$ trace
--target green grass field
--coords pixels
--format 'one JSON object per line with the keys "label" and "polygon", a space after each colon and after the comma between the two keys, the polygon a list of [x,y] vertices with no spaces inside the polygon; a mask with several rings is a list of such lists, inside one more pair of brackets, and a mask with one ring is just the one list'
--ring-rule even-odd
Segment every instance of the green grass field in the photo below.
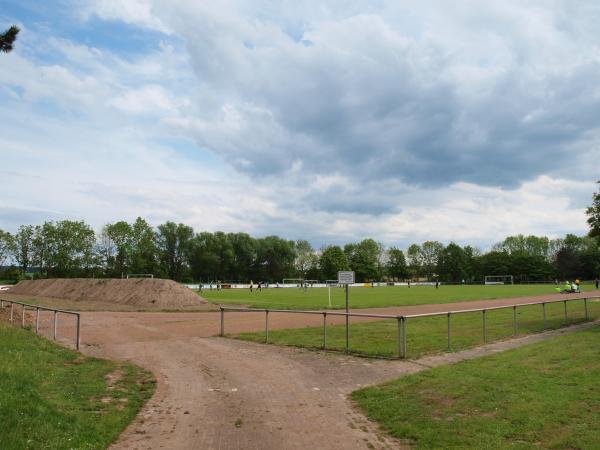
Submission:
{"label": "green grass field", "polygon": [[[99,449],[107,447],[131,421],[154,390],[154,381],[150,373],[130,364],[85,357],[78,353],[58,346],[29,332],[0,323],[0,422],[2,431],[0,435],[0,449]],[[113,381],[109,382],[107,375],[112,375]]]}
{"label": "green grass field", "polygon": [[[373,356],[388,357],[398,357],[398,329],[396,320],[381,320],[373,322],[350,324],[350,348],[353,353]],[[447,351],[447,316],[416,318],[407,320],[407,357],[412,358]],[[451,351],[461,350],[483,344],[483,327],[482,312],[452,315]],[[271,330],[269,334],[269,343],[281,345],[318,349],[323,348],[323,327],[307,327],[306,328]],[[585,313],[583,300],[567,302],[567,320],[564,319],[564,303],[547,304],[546,309],[547,320],[546,329],[553,329],[584,321]],[[487,342],[511,338],[514,334],[512,309],[492,310],[486,313],[486,332]],[[518,307],[518,334],[528,334],[544,331],[543,311],[541,305]],[[327,326],[327,349],[342,351],[345,347],[345,326],[341,325]],[[257,333],[243,333],[234,337],[256,342],[265,342],[265,336],[263,332]],[[588,301],[588,312],[590,320],[600,317],[600,301]],[[271,320],[277,320],[274,315]]]}
{"label": "green grass field", "polygon": [[[438,289],[432,286],[392,287],[378,287],[374,288],[358,287],[350,288],[350,304],[352,308],[360,308],[415,305],[469,301],[488,299],[518,297],[549,294],[555,294],[554,285],[453,285],[451,286],[442,286]],[[208,300],[216,304],[231,305],[243,305],[256,308],[291,309],[328,309],[328,288],[309,288],[306,292],[302,289],[290,288],[282,289],[270,288],[259,291],[255,289],[252,293],[247,289],[203,290],[201,295]],[[332,302],[332,308],[343,308],[345,304],[344,288],[331,288]]]}
{"label": "green grass field", "polygon": [[582,331],[486,357],[429,370],[388,383],[354,392],[352,397],[371,419],[377,421],[385,431],[419,449],[456,449],[468,448],[503,449],[507,448],[524,449],[554,448],[571,449],[600,449],[600,387],[600,326]]}

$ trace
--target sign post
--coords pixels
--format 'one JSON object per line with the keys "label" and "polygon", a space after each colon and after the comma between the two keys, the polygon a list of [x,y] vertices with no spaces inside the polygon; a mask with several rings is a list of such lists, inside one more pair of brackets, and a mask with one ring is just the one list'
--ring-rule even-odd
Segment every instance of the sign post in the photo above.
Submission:
{"label": "sign post", "polygon": [[338,271],[338,284],[345,285],[346,312],[345,319],[346,330],[345,331],[345,345],[346,353],[350,352],[349,351],[349,315],[348,317],[349,309],[349,285],[355,283],[355,275],[354,271]]}

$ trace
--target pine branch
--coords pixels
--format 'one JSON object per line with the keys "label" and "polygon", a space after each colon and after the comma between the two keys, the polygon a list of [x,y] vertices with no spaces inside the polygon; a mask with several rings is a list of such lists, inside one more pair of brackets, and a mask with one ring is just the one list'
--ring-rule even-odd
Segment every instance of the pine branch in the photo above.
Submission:
{"label": "pine branch", "polygon": [[13,50],[13,44],[15,41],[20,30],[18,27],[13,25],[5,32],[0,35],[0,52],[8,53]]}

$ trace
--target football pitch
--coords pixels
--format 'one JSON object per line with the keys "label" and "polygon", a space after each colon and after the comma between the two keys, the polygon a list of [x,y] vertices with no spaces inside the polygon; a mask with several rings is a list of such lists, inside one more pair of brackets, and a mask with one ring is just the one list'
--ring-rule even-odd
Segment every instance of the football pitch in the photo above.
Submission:
{"label": "football pitch", "polygon": [[[413,286],[409,288],[405,286],[367,287],[350,287],[350,308],[364,308],[452,303],[456,302],[555,294],[555,286],[551,284],[543,285],[441,285],[437,290],[434,286]],[[287,309],[329,309],[329,288],[310,288],[306,290],[299,288],[275,288],[271,287],[258,290],[241,289],[203,290],[201,295],[214,304],[233,305],[241,305],[256,308]],[[331,308],[340,309],[345,307],[345,298],[344,289],[337,287],[331,287]]]}

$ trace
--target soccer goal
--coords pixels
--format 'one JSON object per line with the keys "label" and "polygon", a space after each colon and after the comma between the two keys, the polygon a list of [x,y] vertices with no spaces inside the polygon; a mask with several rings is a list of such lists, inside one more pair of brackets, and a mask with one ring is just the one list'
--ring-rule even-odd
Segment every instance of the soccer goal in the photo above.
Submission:
{"label": "soccer goal", "polygon": [[297,287],[303,287],[304,283],[304,279],[294,278],[284,278],[282,281],[282,285],[286,285],[293,284],[297,285]]}
{"label": "soccer goal", "polygon": [[127,274],[126,278],[128,279],[133,278],[154,278],[154,275],[152,274]]}
{"label": "soccer goal", "polygon": [[497,275],[495,276],[485,276],[484,284],[487,285],[501,285],[510,284],[510,285],[514,284],[512,275]]}

